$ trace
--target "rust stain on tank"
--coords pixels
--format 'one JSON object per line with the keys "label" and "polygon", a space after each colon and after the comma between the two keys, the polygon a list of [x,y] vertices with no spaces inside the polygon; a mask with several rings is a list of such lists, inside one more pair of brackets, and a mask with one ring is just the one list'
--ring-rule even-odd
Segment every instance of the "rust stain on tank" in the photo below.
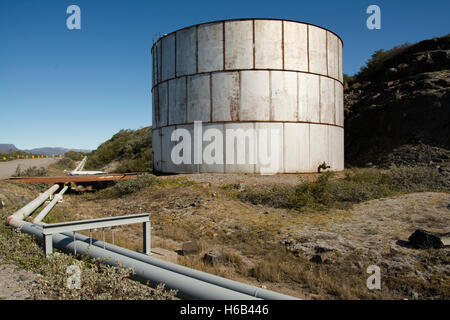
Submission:
{"label": "rust stain on tank", "polygon": [[238,90],[232,90],[234,91],[230,97],[229,96],[230,106],[230,117],[232,121],[239,121],[239,115],[240,101],[239,92],[235,92]]}

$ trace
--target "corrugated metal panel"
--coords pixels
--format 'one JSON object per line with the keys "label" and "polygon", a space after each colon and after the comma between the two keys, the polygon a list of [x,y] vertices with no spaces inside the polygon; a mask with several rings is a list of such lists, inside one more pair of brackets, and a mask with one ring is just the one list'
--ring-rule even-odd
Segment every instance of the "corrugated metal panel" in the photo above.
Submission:
{"label": "corrugated metal panel", "polygon": [[[198,165],[194,165],[194,156],[193,152],[194,144],[194,134],[193,125],[185,125],[181,126],[172,126],[164,128],[162,140],[164,145],[163,148],[164,160],[164,164],[165,172],[188,173],[197,172]],[[172,154],[177,152],[176,145],[187,147],[186,152],[190,152],[190,157],[188,157],[188,163],[177,164],[173,162]],[[183,139],[181,138],[177,141],[173,141],[171,140],[173,132],[178,129],[184,129],[188,131],[190,138],[190,148],[185,144],[183,143]],[[179,156],[183,156],[183,152],[178,149],[180,151]],[[201,141],[200,146],[201,148]]]}
{"label": "corrugated metal panel", "polygon": [[223,23],[218,23],[216,24],[212,24],[202,25],[198,27],[198,72],[207,72],[214,71],[223,70]]}
{"label": "corrugated metal panel", "polygon": [[161,80],[161,67],[162,63],[161,58],[161,42],[159,41],[156,45],[156,62],[156,71],[155,69],[156,75],[156,79],[155,84],[158,84]]}
{"label": "corrugated metal panel", "polygon": [[186,78],[182,77],[177,79],[171,80],[169,82],[169,125],[186,123]]}
{"label": "corrugated metal panel", "polygon": [[307,41],[307,25],[298,23],[290,22],[284,22],[284,69],[289,70],[308,71],[308,54],[307,50],[308,46]]}
{"label": "corrugated metal panel", "polygon": [[[204,140],[208,136],[208,132],[215,138],[211,138],[211,141],[204,141],[202,150],[203,154],[203,162],[200,166],[200,172],[212,172],[223,173],[225,172],[224,159],[224,153],[225,139],[224,124],[209,124],[203,126],[203,134]],[[208,163],[205,159],[205,154],[212,155],[214,160],[215,156],[222,159],[213,164],[206,164]],[[216,136],[216,132],[211,131],[210,129],[214,130],[218,130],[221,134],[217,136],[218,139],[222,138],[216,144],[215,140]],[[222,149],[219,147],[221,145]]]}
{"label": "corrugated metal panel", "polygon": [[330,163],[329,154],[329,137],[328,130],[330,126],[326,125],[314,124],[310,124],[310,165],[308,171],[313,172],[317,172],[318,168],[323,162]]}
{"label": "corrugated metal panel", "polygon": [[213,121],[239,121],[240,97],[239,72],[222,72],[212,74],[213,112]]}
{"label": "corrugated metal panel", "polygon": [[[255,123],[255,126],[257,138],[256,152],[257,158],[257,163],[255,167],[255,173],[266,174],[272,174],[284,172],[284,148],[283,143],[284,127],[283,123]],[[268,161],[271,164],[267,164]]]}
{"label": "corrugated metal panel", "polygon": [[327,61],[328,69],[328,76],[329,76],[335,79],[339,79],[339,49],[338,44],[339,40],[335,35],[330,32],[327,32],[327,55],[328,63]]}
{"label": "corrugated metal panel", "polygon": [[339,138],[338,145],[336,153],[338,161],[337,168],[336,170],[343,170],[345,169],[345,165],[344,160],[345,160],[344,147],[344,128],[338,128],[338,132],[337,137]]}
{"label": "corrugated metal panel", "polygon": [[308,172],[310,171],[310,124],[302,123],[284,123],[284,144],[285,160],[284,171],[285,173]]}
{"label": "corrugated metal panel", "polygon": [[327,75],[327,61],[326,54],[327,56],[326,43],[326,30],[313,26],[309,25],[309,72],[318,73],[318,74]]}
{"label": "corrugated metal panel", "polygon": [[343,85],[337,81],[335,81],[335,95],[336,115],[336,122],[335,124],[340,126],[344,126],[344,110],[343,89]]}
{"label": "corrugated metal panel", "polygon": [[321,106],[320,113],[321,117],[320,118],[320,122],[323,123],[334,124],[334,117],[335,107],[334,98],[335,100],[334,91],[334,80],[326,77],[320,77],[320,108]]}
{"label": "corrugated metal panel", "polygon": [[156,77],[155,76],[156,64],[155,60],[156,56],[154,52],[154,47],[152,47],[151,51],[152,67],[152,88],[155,84]]}
{"label": "corrugated metal panel", "polygon": [[[254,173],[256,164],[251,164],[251,157],[256,163],[256,138],[254,134],[254,123],[225,123],[225,159],[226,157],[225,171],[226,173],[233,172],[241,172]],[[228,135],[227,130],[241,130],[244,132],[248,132],[251,139],[246,138],[245,141],[241,140],[244,147],[238,147],[238,139],[234,138],[232,135]],[[239,164],[239,159],[243,160],[247,164]],[[232,158],[232,154],[234,157],[231,162],[227,160],[227,157]],[[232,149],[232,153],[230,152]]]}
{"label": "corrugated metal panel", "polygon": [[162,81],[175,77],[175,37],[173,33],[167,37],[163,38],[161,44],[162,42]]}
{"label": "corrugated metal panel", "polygon": [[197,68],[196,61],[197,60],[196,27],[192,27],[190,28],[181,30],[176,33],[176,75],[178,76],[190,74],[194,74]]}
{"label": "corrugated metal panel", "polygon": [[162,82],[162,83],[158,85],[158,101],[159,119],[159,123],[158,121],[159,126],[165,126],[167,125],[168,113],[168,83],[166,82]]}
{"label": "corrugated metal panel", "polygon": [[196,121],[201,121],[206,122],[210,121],[211,102],[210,93],[210,74],[198,74],[200,75],[188,76],[188,98],[187,119],[189,123]]}
{"label": "corrugated metal panel", "polygon": [[241,71],[241,98],[240,119],[241,121],[250,120],[270,120],[270,104],[269,71]]}
{"label": "corrugated metal panel", "polygon": [[249,69],[253,68],[253,25],[252,21],[234,21],[232,22],[225,22],[225,69],[231,70],[240,69]]}
{"label": "corrugated metal panel", "polygon": [[255,20],[255,68],[268,69],[282,69],[282,21],[259,20]]}
{"label": "corrugated metal panel", "polygon": [[152,128],[157,128],[158,126],[156,117],[157,107],[157,88],[153,88],[152,91]]}
{"label": "corrugated metal panel", "polygon": [[298,115],[298,121],[319,122],[319,109],[320,111],[319,102],[320,97],[319,86],[319,76],[311,74],[299,73],[298,76],[298,90],[299,94]]}
{"label": "corrugated metal panel", "polygon": [[161,159],[162,161],[161,155],[162,157],[161,148],[161,144],[160,129],[153,129],[152,132],[152,142],[153,162],[154,170],[157,171],[161,171],[162,169],[162,164]]}
{"label": "corrugated metal panel", "polygon": [[329,148],[330,156],[330,161],[329,165],[331,166],[331,170],[339,171],[344,169],[343,162],[344,156],[342,151],[344,147],[343,142],[343,129],[338,127],[333,126],[329,126],[329,132],[330,150]]}
{"label": "corrugated metal panel", "polygon": [[270,120],[289,121],[296,121],[297,119],[298,106],[297,99],[297,91],[298,87],[297,80],[297,73],[293,72],[275,71],[271,71],[271,115]]}
{"label": "corrugated metal panel", "polygon": [[162,165],[161,163],[162,171],[165,172],[177,172],[175,167],[172,161],[171,160],[171,153],[175,143],[171,142],[171,134],[173,130],[174,127],[163,127],[165,128],[161,128],[161,159]]}

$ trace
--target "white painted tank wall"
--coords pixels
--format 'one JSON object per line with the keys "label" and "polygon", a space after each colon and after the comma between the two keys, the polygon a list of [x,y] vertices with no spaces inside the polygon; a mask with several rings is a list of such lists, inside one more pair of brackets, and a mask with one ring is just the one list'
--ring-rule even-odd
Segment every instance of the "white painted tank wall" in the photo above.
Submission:
{"label": "white painted tank wall", "polygon": [[[210,127],[222,131],[226,147],[226,130],[232,128],[279,129],[279,173],[316,172],[319,165],[325,161],[334,170],[344,170],[344,124],[342,54],[342,40],[333,33],[320,27],[292,21],[260,19],[248,19],[213,22],[181,29],[158,40],[152,48],[153,141],[154,163],[155,170],[165,172],[262,172],[259,164],[242,164],[224,165],[220,164],[178,165],[171,163],[170,152],[175,143],[170,141],[171,133],[177,128],[184,128],[193,133],[193,121],[203,121],[203,132]],[[258,146],[251,149],[246,145],[246,154],[257,156]],[[202,148],[206,148],[209,143],[204,142]]]}

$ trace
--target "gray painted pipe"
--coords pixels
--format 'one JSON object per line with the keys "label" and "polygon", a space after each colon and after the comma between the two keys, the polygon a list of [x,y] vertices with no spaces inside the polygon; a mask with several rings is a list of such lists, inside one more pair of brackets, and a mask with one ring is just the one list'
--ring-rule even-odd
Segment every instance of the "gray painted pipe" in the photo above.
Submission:
{"label": "gray painted pipe", "polygon": [[[102,248],[104,247],[108,250],[149,264],[158,267],[171,271],[225,288],[255,297],[267,300],[297,300],[297,298],[272,291],[260,288],[228,279],[186,267],[166,261],[124,248],[108,243],[94,239],[92,239],[92,245]],[[90,242],[90,238],[80,234],[76,234],[75,239],[88,243]],[[73,234],[67,233],[62,233],[65,235],[73,237]]]}
{"label": "gray painted pipe", "polygon": [[54,198],[33,220],[33,223],[36,224],[40,224],[41,222],[47,215],[50,211],[62,197],[62,196],[68,188],[68,186],[65,186]]}
{"label": "gray painted pipe", "polygon": [[25,219],[29,216],[49,198],[60,186],[56,184],[50,188],[43,193],[42,193],[36,198],[7,218],[6,221],[7,224],[12,226],[18,228],[24,219]]}
{"label": "gray painted pipe", "polygon": [[[96,258],[101,259],[107,264],[111,266],[123,266],[134,269],[135,274],[135,278],[145,281],[149,281],[154,284],[164,283],[168,289],[174,289],[179,291],[181,297],[193,299],[212,300],[259,300],[258,298],[215,285],[174,272],[151,265],[111,251],[100,248],[96,246],[91,246],[87,243],[72,238],[61,234],[55,234],[52,236],[53,242],[53,246],[69,253],[74,252],[76,245],[76,252],[79,254],[86,254],[91,258]],[[23,224],[19,227],[19,231],[33,236],[41,242],[43,238],[42,227],[24,221]]]}

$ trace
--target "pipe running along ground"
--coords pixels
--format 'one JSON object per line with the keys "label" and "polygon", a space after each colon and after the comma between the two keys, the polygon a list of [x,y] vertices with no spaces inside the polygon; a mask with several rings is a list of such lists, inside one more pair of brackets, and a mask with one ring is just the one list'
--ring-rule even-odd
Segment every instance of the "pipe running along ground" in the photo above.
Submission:
{"label": "pipe running along ground", "polygon": [[[95,239],[90,240],[89,237],[79,234],[75,234],[75,239],[89,244],[91,241],[94,246],[102,248],[130,258],[138,260],[163,269],[171,271],[193,278],[239,292],[258,298],[270,300],[294,300],[299,299],[286,295],[254,286],[242,283],[193,269],[146,255],[142,253],[137,252]],[[73,238],[73,234],[69,233],[61,233],[63,234]]]}
{"label": "pipe running along ground", "polygon": [[[118,267],[124,267],[133,269],[134,273],[133,277],[138,280],[147,281],[154,285],[161,283],[165,284],[166,288],[171,289],[178,290],[180,297],[188,299],[215,300],[259,300],[258,298],[225,288],[158,267],[149,264],[96,246],[91,246],[83,241],[75,240],[71,237],[61,234],[55,234],[52,236],[53,242],[53,246],[65,252],[72,253],[76,250],[77,254],[82,255],[87,255],[93,259],[100,259],[105,263],[111,266]],[[27,222],[23,222],[18,231],[31,235],[39,241],[43,241],[43,234],[42,227]]]}

